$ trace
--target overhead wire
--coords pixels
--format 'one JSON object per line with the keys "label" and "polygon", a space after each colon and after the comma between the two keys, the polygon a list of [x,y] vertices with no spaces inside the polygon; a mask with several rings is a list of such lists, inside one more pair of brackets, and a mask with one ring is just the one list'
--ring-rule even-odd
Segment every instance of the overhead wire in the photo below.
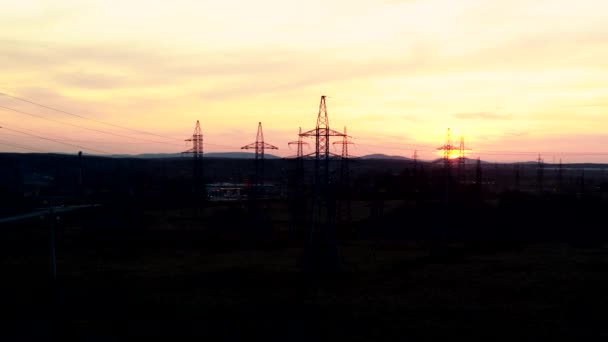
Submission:
{"label": "overhead wire", "polygon": [[11,143],[12,142],[7,142],[3,140],[0,140],[0,145],[8,146],[21,149],[28,150],[34,152],[48,153],[49,151],[42,150],[29,147],[28,147],[24,145]]}
{"label": "overhead wire", "polygon": [[[123,138],[130,139],[139,140],[147,142],[177,146],[183,146],[180,144],[164,141],[153,140],[111,132],[104,130],[93,128],[83,126],[50,118],[40,115],[13,108],[0,105],[0,109],[7,110],[22,114],[27,115],[48,121],[83,129],[94,132],[111,135]],[[44,108],[80,118],[104,124],[111,126],[128,130],[142,134],[145,134],[178,141],[183,141],[183,140],[167,136],[134,129],[128,127],[90,118],[80,115],[72,113],[59,109],[36,102],[26,99],[0,92],[1,95],[38,106]],[[238,149],[238,147],[219,144],[205,143],[205,145],[233,149]]]}
{"label": "overhead wire", "polygon": [[102,130],[90,128],[75,124],[61,121],[50,118],[40,115],[31,113],[16,109],[0,105],[0,109],[12,111],[17,113],[26,115],[42,119],[48,121],[57,123],[69,126],[87,130],[99,133],[111,135],[124,138],[131,139],[140,140],[148,142],[164,144],[176,145],[178,144],[172,143],[152,140],[135,137],[120,134]]}
{"label": "overhead wire", "polygon": [[180,141],[181,139],[176,138],[158,134],[128,127],[111,123],[104,121],[87,117],[82,115],[73,113],[37,102],[27,99],[19,97],[2,92],[0,92],[0,95],[4,96],[37,106],[58,112],[75,117],[99,123],[110,126],[127,130],[138,133],[143,134],[174,140]]}
{"label": "overhead wire", "polygon": [[[82,119],[133,132],[172,140],[181,141],[181,139],[137,129],[92,118],[43,104],[39,102],[9,94],[0,91],[0,95],[47,109]],[[39,115],[8,107],[0,106],[0,109],[9,110],[18,113],[61,124],[91,131],[129,139],[139,140],[147,142],[171,145],[177,146],[179,144],[163,141],[150,140],[138,137],[130,136],[98,129],[86,127],[77,124],[69,123]],[[596,152],[554,152],[542,151],[538,152],[518,151],[473,150],[476,154],[482,153],[488,155],[528,155],[543,154],[593,156],[606,156],[608,153]],[[427,148],[433,146],[429,144],[409,143],[387,141],[386,144],[409,146],[413,148],[402,148],[384,145],[364,144],[356,143],[359,145],[371,147],[376,147],[384,149],[401,150],[407,150],[416,149],[421,152],[435,152],[436,150],[428,150],[420,149],[420,147]],[[205,145],[229,149],[238,149],[238,147],[226,145],[209,143],[205,143]],[[369,141],[372,139],[354,137],[353,139],[358,140]],[[90,148],[80,147],[91,150],[96,150]]]}
{"label": "overhead wire", "polygon": [[44,140],[50,141],[68,146],[75,147],[79,148],[80,149],[92,151],[104,154],[112,154],[112,153],[105,151],[93,148],[83,146],[75,144],[67,143],[63,141],[56,139],[40,136],[41,135],[32,134],[19,130],[14,129],[6,127],[7,126],[1,126],[0,130],[1,129],[5,129],[14,132],[23,134],[29,136]]}

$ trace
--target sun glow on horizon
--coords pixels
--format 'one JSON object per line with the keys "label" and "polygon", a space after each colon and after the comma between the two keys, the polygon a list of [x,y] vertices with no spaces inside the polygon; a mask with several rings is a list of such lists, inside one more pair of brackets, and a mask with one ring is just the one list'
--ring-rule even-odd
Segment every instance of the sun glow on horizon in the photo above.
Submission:
{"label": "sun glow on horizon", "polygon": [[[208,152],[233,149],[251,142],[257,122],[263,122],[266,141],[280,147],[277,156],[291,155],[286,143],[295,140],[298,127],[307,130],[314,128],[320,94],[327,94],[331,126],[340,132],[345,125],[360,149],[358,155],[380,153],[410,157],[417,148],[421,160],[444,156],[436,148],[445,142],[439,127],[463,127],[483,160],[527,160],[530,154],[496,153],[485,156],[484,151],[544,151],[545,156],[571,153],[568,162],[607,161],[608,93],[608,46],[606,42],[608,2],[597,0],[544,0],[532,1],[472,0],[378,1],[368,0],[301,1],[293,0],[227,1],[183,0],[168,3],[133,0],[126,4],[110,1],[26,0],[0,3],[0,20],[11,29],[0,32],[0,62],[4,67],[0,91],[87,117],[182,140],[188,137],[196,121],[200,120]],[[75,141],[82,145],[116,153],[180,153],[183,147],[120,137],[134,133],[86,121],[0,96],[0,105],[63,122],[115,133],[109,136],[1,109],[2,126]],[[0,130],[0,151],[21,151],[7,143],[39,149],[73,153],[72,147]],[[449,158],[459,158],[457,147]]]}

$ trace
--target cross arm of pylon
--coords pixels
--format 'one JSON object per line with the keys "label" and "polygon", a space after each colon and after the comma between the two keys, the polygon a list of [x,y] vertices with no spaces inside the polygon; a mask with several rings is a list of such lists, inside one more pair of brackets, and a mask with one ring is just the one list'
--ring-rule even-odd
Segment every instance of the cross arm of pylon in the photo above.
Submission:
{"label": "cross arm of pylon", "polygon": [[[303,157],[307,157],[314,158],[316,157],[316,152],[311,152],[313,153],[304,154]],[[341,158],[341,156],[342,155],[331,152],[328,152],[328,154],[332,157],[337,157]]]}
{"label": "cross arm of pylon", "polygon": [[452,145],[446,145],[448,144],[441,146],[436,149],[439,150],[458,150],[459,148],[458,146]]}
{"label": "cross arm of pylon", "polygon": [[317,134],[317,129],[313,129],[306,132],[300,134],[300,136],[305,137],[310,137],[318,135],[316,134],[322,135],[326,135],[326,133],[331,136],[338,136],[343,137],[345,136],[350,137],[341,132],[336,131],[332,129],[324,128],[319,128]]}
{"label": "cross arm of pylon", "polygon": [[292,142],[288,142],[288,146],[295,145],[300,145],[298,144],[310,146],[308,142],[300,141],[290,141]]}
{"label": "cross arm of pylon", "polygon": [[265,149],[279,149],[278,147],[267,143],[262,143],[262,146],[261,147]]}
{"label": "cross arm of pylon", "polygon": [[259,148],[268,149],[277,149],[279,148],[275,146],[267,143],[255,142],[257,143],[251,143],[240,148],[243,149],[261,149]]}

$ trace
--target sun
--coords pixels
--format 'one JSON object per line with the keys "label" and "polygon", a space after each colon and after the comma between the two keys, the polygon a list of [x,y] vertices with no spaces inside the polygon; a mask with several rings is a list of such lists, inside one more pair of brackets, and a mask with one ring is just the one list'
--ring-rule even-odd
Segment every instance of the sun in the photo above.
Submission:
{"label": "sun", "polygon": [[[459,158],[460,156],[460,151],[458,150],[451,150],[448,157],[450,160],[454,160]],[[444,156],[444,151],[442,150],[440,150],[436,152],[440,158],[443,158]]]}
{"label": "sun", "polygon": [[449,155],[449,159],[456,159],[460,157],[460,152],[457,150],[451,150]]}

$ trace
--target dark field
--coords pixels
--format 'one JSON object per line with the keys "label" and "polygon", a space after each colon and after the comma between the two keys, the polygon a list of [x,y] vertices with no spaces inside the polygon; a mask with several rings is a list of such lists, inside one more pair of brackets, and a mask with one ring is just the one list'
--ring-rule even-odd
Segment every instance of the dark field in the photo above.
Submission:
{"label": "dark field", "polygon": [[[268,177],[274,192],[255,201],[212,202],[193,195],[191,165],[188,160],[152,161],[90,159],[84,162],[82,182],[75,181],[79,162],[66,156],[20,159],[10,155],[5,162],[3,188],[3,217],[43,210],[32,218],[0,223],[1,301],[3,316],[0,340],[110,341],[143,339],[244,340],[257,339],[282,341],[339,340],[365,341],[398,340],[480,339],[493,341],[582,340],[608,336],[608,240],[604,214],[608,204],[603,169],[588,171],[585,177],[573,166],[556,179],[556,172],[547,170],[544,188],[538,192],[533,165],[523,169],[518,187],[513,186],[512,165],[485,165],[481,185],[469,181],[451,185],[446,196],[440,165],[424,164],[425,171],[412,171],[410,162],[362,161],[353,165],[351,201],[353,220],[335,223],[340,267],[328,271],[306,268],[310,228],[310,184],[304,183],[302,202],[295,202],[290,179],[291,163],[278,159],[268,164]],[[251,160],[206,163],[205,182],[245,182],[251,171]],[[51,229],[56,231],[57,279],[51,277]],[[56,210],[82,204],[98,206],[49,215],[44,210],[50,201]],[[469,167],[469,180],[475,178],[475,170]],[[36,182],[23,180],[36,173]],[[44,185],[39,175],[52,179]]]}
{"label": "dark field", "polygon": [[192,227],[196,224],[189,218],[175,216],[172,223],[164,223],[144,231],[111,229],[86,230],[76,222],[66,222],[58,231],[58,281],[53,285],[49,280],[49,232],[39,224],[2,229],[0,233],[3,257],[2,288],[5,319],[2,334],[12,339],[45,339],[52,335],[61,340],[129,340],[136,337],[173,339],[191,337],[236,340],[255,338],[271,340],[306,340],[322,338],[341,338],[352,340],[390,340],[399,339],[432,340],[457,336],[499,340],[576,339],[608,335],[607,317],[608,249],[605,244],[581,246],[560,242],[471,241],[365,238],[352,237],[340,245],[344,268],[338,273],[308,273],[299,268],[304,249],[280,231],[271,237],[244,239],[235,234],[214,234]]}

